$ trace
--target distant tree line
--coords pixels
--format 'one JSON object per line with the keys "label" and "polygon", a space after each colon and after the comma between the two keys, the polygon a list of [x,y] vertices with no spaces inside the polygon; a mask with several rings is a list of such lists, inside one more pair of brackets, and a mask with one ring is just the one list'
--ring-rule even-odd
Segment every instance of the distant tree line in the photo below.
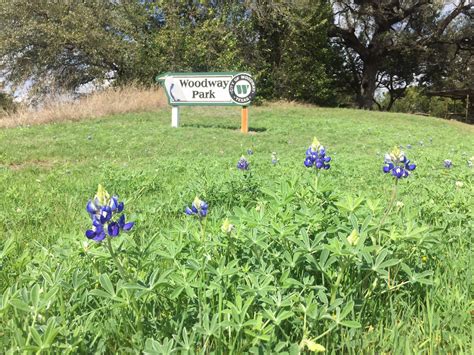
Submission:
{"label": "distant tree line", "polygon": [[40,96],[51,94],[58,90],[74,90],[84,84],[113,80],[116,85],[137,82],[152,86],[156,74],[169,71],[249,71],[256,77],[259,98],[295,100],[329,106],[353,106],[368,109],[389,110],[406,95],[408,86],[416,86],[421,90],[461,89],[473,91],[473,3],[469,0],[446,1],[432,0],[345,0],[340,1],[308,0],[279,1],[263,0],[169,0],[37,1],[11,0],[0,3],[0,73],[10,85],[22,86],[27,80],[32,83],[32,94]]}

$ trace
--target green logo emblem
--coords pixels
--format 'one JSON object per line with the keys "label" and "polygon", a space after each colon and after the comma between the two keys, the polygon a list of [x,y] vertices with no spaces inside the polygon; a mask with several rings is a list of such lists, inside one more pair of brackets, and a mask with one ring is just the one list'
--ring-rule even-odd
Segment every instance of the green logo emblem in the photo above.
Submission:
{"label": "green logo emblem", "polygon": [[229,87],[229,92],[232,100],[236,103],[240,105],[247,105],[252,101],[255,96],[256,92],[256,88],[255,83],[251,76],[247,74],[243,73],[234,76],[230,82]]}

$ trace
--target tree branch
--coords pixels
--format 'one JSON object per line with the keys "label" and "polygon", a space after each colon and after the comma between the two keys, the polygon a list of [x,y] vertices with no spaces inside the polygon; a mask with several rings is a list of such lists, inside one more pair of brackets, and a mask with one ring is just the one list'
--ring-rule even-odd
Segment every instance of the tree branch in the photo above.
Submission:
{"label": "tree branch", "polygon": [[437,30],[434,34],[433,37],[437,37],[441,36],[446,29],[453,20],[461,13],[465,11],[469,11],[471,9],[470,8],[474,7],[474,3],[470,3],[470,0],[465,6],[465,0],[462,0],[454,10],[442,21]]}
{"label": "tree branch", "polygon": [[329,29],[328,33],[330,37],[338,37],[342,39],[347,46],[355,50],[365,62],[369,54],[367,49],[359,40],[355,34],[355,30],[353,28],[349,29],[344,29],[333,24]]}

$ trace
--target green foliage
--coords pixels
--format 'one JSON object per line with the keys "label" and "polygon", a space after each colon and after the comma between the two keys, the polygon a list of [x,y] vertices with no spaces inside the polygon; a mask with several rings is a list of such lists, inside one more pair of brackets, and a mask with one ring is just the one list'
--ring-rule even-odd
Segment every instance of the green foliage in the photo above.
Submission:
{"label": "green foliage", "polygon": [[1,92],[0,93],[0,116],[4,113],[8,113],[15,112],[17,108],[17,106],[13,100],[13,97],[5,93]]}
{"label": "green foliage", "polygon": [[389,110],[397,99],[403,96],[404,91],[418,76],[418,81],[429,85],[442,83],[451,89],[472,82],[472,74],[466,71],[472,63],[472,10],[474,6],[470,0],[461,0],[451,6],[442,1],[402,1],[382,0],[376,1],[332,0],[333,23],[328,34],[334,39],[336,46],[343,48],[341,53],[344,58],[344,72],[350,71],[351,75],[340,85],[352,89],[359,108],[372,109],[377,89],[382,87],[388,91],[391,98],[383,109]]}
{"label": "green foliage", "polygon": [[[397,112],[416,113],[422,113],[437,117],[445,118],[451,116],[449,115],[455,113],[462,116],[465,111],[465,104],[461,101],[448,98],[443,98],[434,96],[430,97],[425,94],[420,88],[414,87],[409,87],[406,91],[403,97],[395,102],[392,109]],[[389,97],[385,96],[381,104],[384,105],[389,101]]]}
{"label": "green foliage", "polygon": [[253,3],[252,10],[250,34],[257,36],[260,40],[248,44],[244,55],[246,62],[251,64],[258,80],[258,90],[264,98],[281,98],[327,105],[334,105],[334,91],[335,83],[331,77],[332,66],[337,58],[327,40],[327,34],[331,13],[328,3],[321,1],[312,3],[300,2],[296,4],[289,2],[276,3],[262,1]]}
{"label": "green foliage", "polygon": [[0,66],[9,81],[16,85],[21,85],[30,78],[38,94],[50,94],[59,89],[73,90],[82,84],[91,82],[98,84],[113,77],[117,85],[137,81],[148,85],[153,84],[157,74],[170,71],[248,71],[256,76],[259,98],[301,100],[323,104],[333,104],[333,82],[330,76],[330,69],[335,56],[327,42],[326,34],[330,13],[329,7],[324,0],[309,4],[272,4],[244,1],[233,2],[223,1],[190,2],[144,1],[98,2],[94,1],[57,3],[12,1],[0,3],[0,27],[4,29],[0,34],[0,57],[4,58]]}
{"label": "green foliage", "polygon": [[[473,153],[472,129],[432,119],[391,114],[391,126],[385,125],[385,113],[275,106],[251,109],[251,128],[267,129],[245,137],[236,130],[238,115],[235,109],[184,108],[182,112],[183,128],[169,128],[169,112],[117,116],[95,121],[0,130],[0,232],[0,348],[2,352],[101,353],[144,352],[148,354],[179,352],[296,353],[305,346],[337,353],[382,352],[468,352],[471,346],[469,280],[472,191],[472,172],[464,163]],[[131,277],[123,277],[104,245],[88,243],[82,232],[91,225],[84,206],[99,182],[125,200],[127,219],[137,221],[133,231],[112,240],[115,254]],[[384,151],[397,144],[414,146],[406,154],[419,165],[411,177],[399,183],[398,203],[383,221],[394,180],[381,172]],[[334,159],[331,170],[322,172],[318,180],[303,164],[304,152],[315,133]],[[209,203],[209,216],[202,225],[182,212],[196,194]],[[235,163],[249,147],[253,149],[250,174],[237,171]],[[225,217],[236,227],[230,234],[220,229]],[[275,167],[270,161],[272,152],[277,151],[280,161]],[[445,158],[453,159],[453,169],[443,169]]]}
{"label": "green foliage", "polygon": [[132,2],[36,2],[10,1],[0,3],[0,55],[3,59],[1,67],[9,81],[16,85],[21,85],[28,79],[32,80],[35,89],[42,94],[51,94],[58,88],[74,89],[81,84],[106,79],[111,71],[116,71],[119,76],[125,76],[135,64],[134,53],[139,45],[141,32],[136,28],[139,14]]}

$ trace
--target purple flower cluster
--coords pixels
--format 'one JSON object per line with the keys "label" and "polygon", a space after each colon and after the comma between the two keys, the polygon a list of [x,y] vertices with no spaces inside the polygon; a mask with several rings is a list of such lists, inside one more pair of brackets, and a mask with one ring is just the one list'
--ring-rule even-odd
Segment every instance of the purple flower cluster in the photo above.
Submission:
{"label": "purple flower cluster", "polygon": [[403,152],[397,147],[392,150],[392,153],[387,153],[385,156],[383,171],[385,173],[391,173],[391,175],[398,179],[408,177],[411,171],[415,170],[416,166],[415,164],[410,164],[410,160],[408,160]]}
{"label": "purple flower cluster", "polygon": [[192,201],[191,209],[190,207],[186,207],[185,212],[187,215],[195,215],[201,218],[202,218],[207,216],[208,208],[208,204],[205,202],[201,200],[196,196],[193,202]]}
{"label": "purple flower cluster", "polygon": [[444,167],[449,169],[450,168],[452,167],[452,161],[448,159],[444,160]]}
{"label": "purple flower cluster", "polygon": [[243,155],[239,160],[237,164],[237,168],[240,170],[248,170],[249,168],[250,163],[249,162]]}
{"label": "purple flower cluster", "polygon": [[317,169],[324,169],[326,170],[330,168],[329,162],[331,161],[331,157],[327,156],[325,148],[324,148],[315,137],[312,144],[306,151],[306,157],[304,161],[304,165],[309,168],[314,167]]}
{"label": "purple flower cluster", "polygon": [[[124,203],[118,201],[118,197],[116,196],[109,197],[109,195],[101,185],[99,185],[98,192],[93,200],[89,200],[86,206],[86,209],[90,216],[92,223],[92,228],[86,231],[86,237],[100,243],[105,239],[107,235],[110,237],[117,237],[121,230],[126,232],[132,229],[134,222],[125,223],[125,215],[122,213],[124,209]],[[118,219],[115,217],[119,216]]]}

